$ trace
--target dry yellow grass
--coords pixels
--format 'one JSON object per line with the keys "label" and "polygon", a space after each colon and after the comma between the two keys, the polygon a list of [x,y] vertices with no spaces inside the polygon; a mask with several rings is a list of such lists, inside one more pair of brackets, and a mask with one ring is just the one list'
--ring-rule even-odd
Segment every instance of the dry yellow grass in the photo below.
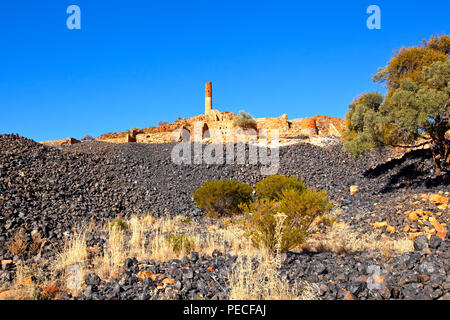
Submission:
{"label": "dry yellow grass", "polygon": [[87,259],[88,255],[86,243],[87,238],[88,230],[83,230],[74,233],[70,239],[66,243],[61,253],[58,254],[56,259],[52,266],[53,269],[57,271],[63,271],[69,266],[78,263],[83,266]]}
{"label": "dry yellow grass", "polygon": [[258,266],[255,271],[250,258],[246,256],[238,258],[234,266],[230,279],[230,300],[312,300],[317,299],[316,293],[317,289],[304,281],[300,282],[296,281],[292,284],[282,280],[278,272],[283,260],[281,250],[281,245],[283,233],[283,225],[286,215],[277,213],[276,218],[277,223],[275,233],[277,241],[275,256],[270,255],[267,249],[260,252],[260,256],[257,257]]}
{"label": "dry yellow grass", "polygon": [[381,239],[377,239],[379,235],[374,232],[367,234],[362,234],[351,228],[348,224],[340,222],[333,224],[329,231],[320,237],[313,237],[306,242],[302,249],[317,252],[325,251],[337,253],[344,253],[357,252],[365,250],[376,250],[388,257],[396,254],[400,254],[414,251],[413,245],[413,241],[406,238],[402,239],[394,239],[385,235],[381,235]]}
{"label": "dry yellow grass", "polygon": [[127,257],[127,251],[125,246],[125,242],[124,231],[118,228],[114,227],[109,229],[109,236],[107,244],[107,247],[104,251],[104,255],[102,256],[101,263],[99,263],[97,268],[101,278],[113,278],[117,277],[120,268],[123,264],[124,259]]}
{"label": "dry yellow grass", "polygon": [[12,285],[7,288],[0,288],[0,300],[36,300],[40,298],[40,294],[41,288],[48,284],[53,277],[50,275],[44,273],[43,269],[37,266],[28,266],[24,265],[21,261],[16,262],[15,277]]}
{"label": "dry yellow grass", "polygon": [[[182,216],[156,219],[150,216],[140,217],[135,216],[125,221],[128,227],[126,231],[109,225],[104,227],[102,231],[107,233],[107,244],[102,255],[95,256],[91,262],[95,272],[103,279],[116,278],[125,259],[129,257],[135,257],[139,260],[147,260],[164,261],[177,258],[177,260],[191,253],[184,250],[179,251],[175,250],[168,239],[170,235],[181,233],[192,239],[192,246],[190,251],[196,251],[200,254],[210,254],[216,249],[223,252],[230,252],[251,257],[260,256],[262,252],[254,247],[244,236],[244,232],[238,227],[232,224],[223,227],[218,223],[209,225],[205,231],[205,224],[191,221]],[[88,250],[86,243],[88,232],[96,227],[91,225],[81,231],[76,231],[68,241],[52,266],[55,271],[64,271],[70,266],[77,264],[81,266],[84,274],[88,257]]]}
{"label": "dry yellow grass", "polygon": [[182,233],[190,238],[193,243],[192,251],[200,252],[198,254],[210,254],[216,249],[223,252],[231,251],[237,253],[253,256],[260,254],[245,237],[243,231],[238,227],[233,225],[229,225],[225,227],[218,224],[209,225],[206,229],[203,224],[191,221],[187,223],[184,217],[177,217],[173,218],[164,218],[156,220],[153,226],[153,234],[148,249],[148,258],[160,261],[171,259],[181,258],[190,252],[175,252],[167,239],[168,234]]}
{"label": "dry yellow grass", "polygon": [[[179,259],[193,251],[208,255],[217,250],[239,256],[230,275],[230,284],[231,288],[230,299],[243,299],[247,300],[272,299],[292,300],[297,299],[317,299],[315,285],[304,282],[297,282],[293,285],[282,280],[278,272],[283,256],[280,250],[283,220],[283,215],[279,215],[276,233],[278,237],[278,249],[273,257],[267,250],[255,248],[245,236],[244,232],[232,218],[219,220],[208,223],[204,221],[196,222],[181,216],[170,218],[154,218],[150,215],[142,217],[135,216],[123,222],[128,228],[112,227],[110,223],[99,230],[93,221],[82,229],[75,230],[51,266],[52,273],[59,274],[59,280],[65,281],[67,268],[76,264],[80,266],[82,277],[87,270],[97,273],[104,280],[117,277],[126,258],[135,257],[139,260],[167,261],[175,258]],[[364,250],[375,250],[387,256],[413,251],[413,242],[408,239],[395,240],[387,236],[377,239],[378,233],[360,234],[345,223],[334,223],[325,234],[310,238],[302,248],[312,251],[328,251],[338,253],[358,252]],[[16,280],[12,287],[1,290],[10,289],[14,299],[36,299],[42,286],[48,284],[49,275],[41,276],[40,271],[27,268],[19,264],[16,273]],[[106,245],[101,255],[92,250],[94,257],[90,260],[86,243],[88,235],[95,230],[106,234]],[[181,233],[190,239],[189,253],[185,250],[175,250],[168,237]],[[36,251],[41,251],[43,239],[36,241]],[[250,262],[253,257],[259,262],[255,269]],[[24,284],[31,275],[37,280]],[[17,235],[17,239],[21,240],[21,235]],[[51,277],[54,284],[55,278]]]}
{"label": "dry yellow grass", "polygon": [[282,280],[277,271],[277,263],[267,259],[260,257],[258,266],[255,270],[252,266],[251,260],[240,257],[234,266],[230,279],[230,300],[314,300],[318,299],[316,294],[317,290],[315,286],[303,281],[301,282],[296,281],[292,284]]}

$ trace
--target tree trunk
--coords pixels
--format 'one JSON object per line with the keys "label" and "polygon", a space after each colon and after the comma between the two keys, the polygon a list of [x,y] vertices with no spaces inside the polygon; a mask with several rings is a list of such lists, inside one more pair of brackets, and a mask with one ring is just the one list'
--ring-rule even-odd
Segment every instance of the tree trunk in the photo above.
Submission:
{"label": "tree trunk", "polygon": [[435,171],[436,175],[440,175],[444,170],[447,174],[450,170],[450,141],[444,137],[442,137],[433,141],[431,148],[433,156],[435,167]]}

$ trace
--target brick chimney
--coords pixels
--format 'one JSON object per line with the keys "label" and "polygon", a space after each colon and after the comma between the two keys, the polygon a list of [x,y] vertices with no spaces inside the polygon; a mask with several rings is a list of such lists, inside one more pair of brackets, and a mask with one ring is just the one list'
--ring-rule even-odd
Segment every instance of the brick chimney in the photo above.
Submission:
{"label": "brick chimney", "polygon": [[205,88],[205,115],[208,115],[212,109],[212,82],[208,82],[210,83],[206,83]]}

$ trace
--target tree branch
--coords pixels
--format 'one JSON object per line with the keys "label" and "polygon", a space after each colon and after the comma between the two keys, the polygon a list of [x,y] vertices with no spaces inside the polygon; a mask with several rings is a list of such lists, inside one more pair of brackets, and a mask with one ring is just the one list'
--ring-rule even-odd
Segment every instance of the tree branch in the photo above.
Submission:
{"label": "tree branch", "polygon": [[406,146],[398,145],[391,145],[392,147],[407,148],[411,148],[420,147],[425,145],[431,142],[432,141],[431,139],[429,140],[417,145],[410,145]]}

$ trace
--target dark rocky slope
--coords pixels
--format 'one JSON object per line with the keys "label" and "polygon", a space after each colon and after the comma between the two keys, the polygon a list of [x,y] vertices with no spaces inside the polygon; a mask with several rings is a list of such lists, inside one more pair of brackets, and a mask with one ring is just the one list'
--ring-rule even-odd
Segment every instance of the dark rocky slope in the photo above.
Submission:
{"label": "dark rocky slope", "polygon": [[[22,227],[29,241],[33,231],[39,231],[43,237],[49,239],[45,252],[50,256],[62,245],[66,232],[70,232],[73,226],[93,219],[100,224],[111,220],[118,215],[127,215],[152,212],[155,216],[172,215],[200,216],[204,214],[194,205],[191,195],[204,181],[214,179],[235,179],[253,184],[262,179],[260,165],[174,165],[170,156],[174,144],[123,144],[119,145],[97,142],[90,142],[57,148],[43,146],[31,140],[15,135],[0,135],[0,260],[13,258],[6,248],[6,243]],[[340,218],[363,232],[370,230],[369,222],[375,202],[387,204],[389,200],[396,199],[400,202],[411,193],[445,191],[449,190],[449,181],[443,177],[433,178],[431,158],[427,150],[413,151],[401,159],[386,161],[389,151],[375,152],[355,160],[342,151],[342,144],[325,147],[320,147],[308,144],[301,144],[280,148],[280,174],[299,176],[309,187],[329,190],[331,199],[344,210]],[[318,273],[305,268],[309,262],[325,264],[328,276],[324,276],[318,281],[322,284],[340,274],[343,286],[356,281],[352,277],[358,263],[363,263],[366,268],[369,262],[365,255],[342,257],[326,253],[311,256],[301,255],[289,260],[286,269],[297,277],[312,281],[311,276]],[[445,292],[444,284],[448,282],[448,239],[440,248],[434,263],[442,280],[427,297],[442,296]],[[389,293],[380,293],[381,298],[406,298],[416,296],[411,290],[420,290],[420,280],[405,283],[418,283],[406,291],[396,292],[395,285],[399,280],[394,277]],[[381,210],[376,210],[376,222],[394,218],[393,211],[394,201],[391,206],[387,205]],[[421,253],[409,270],[416,270],[423,261],[432,257],[433,253],[426,258]],[[118,298],[128,298],[135,295],[137,288],[130,292],[119,288]],[[329,289],[322,295],[326,298],[340,298],[339,290]],[[404,267],[404,261],[394,267],[390,261],[386,268],[396,268],[399,278]],[[226,291],[215,290],[208,297],[222,298]],[[359,191],[351,197],[348,189],[351,185],[359,185]],[[366,291],[346,288],[357,296],[364,297]],[[107,285],[101,292],[100,297],[107,297]],[[413,255],[406,254],[405,260],[415,259]],[[338,269],[342,265],[348,265],[347,270]],[[180,298],[193,298],[187,295]],[[370,295],[366,298],[378,298]]]}

